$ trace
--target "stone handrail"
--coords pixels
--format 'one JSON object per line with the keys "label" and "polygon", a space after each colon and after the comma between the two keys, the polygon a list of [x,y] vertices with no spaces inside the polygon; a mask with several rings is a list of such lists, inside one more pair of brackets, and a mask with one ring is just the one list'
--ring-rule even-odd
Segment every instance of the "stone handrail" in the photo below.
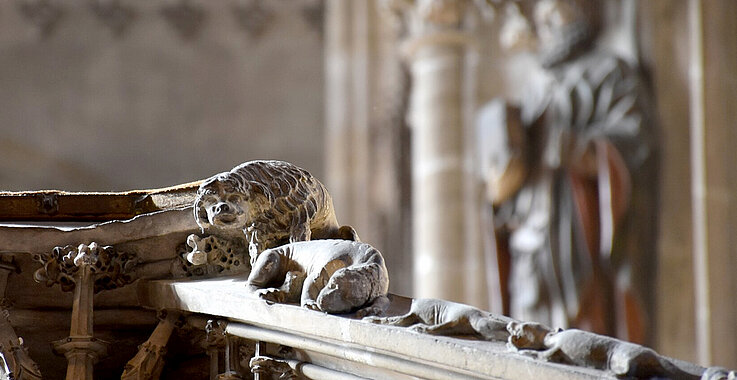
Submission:
{"label": "stone handrail", "polygon": [[[310,353],[312,364],[323,368],[364,378],[383,379],[403,379],[408,377],[432,379],[524,379],[535,378],[558,379],[588,379],[615,378],[606,372],[534,360],[510,351],[503,341],[492,342],[422,334],[399,327],[376,325],[346,316],[331,315],[292,305],[270,304],[245,291],[245,278],[241,276],[203,280],[180,281],[170,280],[144,281],[138,284],[139,302],[146,308],[176,310],[197,315],[202,319],[227,319],[226,333],[254,341],[274,343]],[[409,308],[411,299],[392,294],[389,315],[404,314]]]}

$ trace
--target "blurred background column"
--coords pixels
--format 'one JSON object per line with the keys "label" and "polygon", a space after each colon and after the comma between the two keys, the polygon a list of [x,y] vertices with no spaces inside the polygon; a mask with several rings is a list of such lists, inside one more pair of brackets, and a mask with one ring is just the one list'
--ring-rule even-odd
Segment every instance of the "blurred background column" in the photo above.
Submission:
{"label": "blurred background column", "polygon": [[440,298],[463,302],[483,307],[487,307],[486,288],[484,284],[479,237],[479,214],[469,141],[470,117],[474,103],[474,38],[469,29],[467,13],[471,13],[473,5],[467,1],[427,1],[403,2],[404,7],[401,11],[407,20],[408,35],[402,47],[411,75],[411,84],[409,119],[412,133],[412,191],[414,288],[415,296]]}
{"label": "blurred background column", "polygon": [[409,148],[409,133],[405,118],[407,103],[408,76],[397,53],[397,42],[404,26],[389,14],[379,1],[351,0],[328,0],[325,4],[325,110],[326,120],[325,149],[326,185],[332,195],[339,223],[353,225],[362,240],[373,245],[383,253],[391,272],[390,292],[406,295],[412,295],[411,260],[411,218]]}

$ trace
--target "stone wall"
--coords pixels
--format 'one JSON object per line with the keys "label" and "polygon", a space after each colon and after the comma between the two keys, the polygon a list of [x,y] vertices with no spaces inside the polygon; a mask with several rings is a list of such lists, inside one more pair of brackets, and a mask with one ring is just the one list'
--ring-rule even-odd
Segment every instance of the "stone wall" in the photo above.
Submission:
{"label": "stone wall", "polygon": [[[258,2],[230,1],[188,1],[195,13],[182,12],[172,18],[165,15],[176,14],[177,1],[130,1],[24,0],[0,2],[0,157],[0,189],[5,190],[58,189],[69,190],[119,190],[160,187],[197,180],[251,159],[264,158],[284,159],[304,167],[322,178],[323,114],[323,67],[320,2],[261,2],[262,11],[246,8]],[[116,14],[111,5],[121,5]]]}

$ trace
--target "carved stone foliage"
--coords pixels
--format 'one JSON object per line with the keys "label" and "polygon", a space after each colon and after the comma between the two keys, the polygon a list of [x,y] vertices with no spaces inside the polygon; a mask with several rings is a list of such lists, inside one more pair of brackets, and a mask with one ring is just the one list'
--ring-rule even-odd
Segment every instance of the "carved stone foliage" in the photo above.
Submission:
{"label": "carved stone foliage", "polygon": [[175,261],[173,273],[175,277],[195,277],[243,273],[250,268],[248,256],[244,242],[238,239],[232,240],[212,236],[202,237],[192,234],[187,239],[186,247],[182,245],[179,255],[179,260]]}
{"label": "carved stone foliage", "polygon": [[123,35],[135,18],[136,14],[134,8],[129,5],[126,5],[123,0],[94,0],[91,4],[91,9],[102,22],[104,24],[110,28],[114,36],[118,37]]}
{"label": "carved stone foliage", "polygon": [[183,39],[193,39],[198,35],[205,20],[206,16],[204,8],[200,5],[190,0],[176,0],[162,7],[161,12],[162,15]]}
{"label": "carved stone foliage", "polygon": [[35,25],[38,30],[41,37],[46,37],[50,35],[58,24],[63,15],[64,11],[62,6],[58,0],[17,0],[18,8],[22,15]]}
{"label": "carved stone foliage", "polygon": [[90,261],[90,267],[94,276],[94,292],[113,289],[127,285],[136,280],[129,274],[138,261],[135,254],[117,251],[111,246],[100,246],[94,242],[88,245],[82,244],[76,247],[70,245],[53,249],[51,253],[34,254],[34,259],[44,265],[33,274],[36,281],[51,286],[58,283],[63,291],[72,291],[75,287],[75,273],[80,270],[79,261]]}
{"label": "carved stone foliage", "polygon": [[[344,240],[316,240],[288,244],[262,252],[255,263],[249,276],[247,286],[263,299],[274,302],[298,302],[304,307],[331,313],[345,313],[355,311],[359,317],[382,314],[389,302],[387,296],[389,281],[388,273],[381,253],[368,244]],[[272,284],[283,284],[280,288],[269,287]]]}
{"label": "carved stone foliage", "polygon": [[248,1],[240,2],[233,6],[233,14],[239,26],[253,38],[261,36],[266,30],[269,24],[273,21],[274,15],[274,11],[264,5],[264,2],[260,0],[250,0]]}

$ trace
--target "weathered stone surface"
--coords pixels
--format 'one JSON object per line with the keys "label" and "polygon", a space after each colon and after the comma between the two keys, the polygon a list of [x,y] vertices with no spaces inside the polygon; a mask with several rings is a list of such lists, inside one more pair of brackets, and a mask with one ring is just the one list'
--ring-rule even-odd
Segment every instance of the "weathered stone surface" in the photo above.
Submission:
{"label": "weathered stone surface", "polygon": [[[292,305],[270,304],[244,291],[245,279],[237,277],[224,277],[216,279],[185,281],[158,280],[141,282],[138,287],[140,301],[144,307],[177,309],[190,312],[217,315],[231,320],[226,330],[236,335],[249,334],[248,339],[269,341],[325,355],[322,366],[338,365],[336,356],[356,365],[367,364],[371,367],[387,369],[395,378],[404,378],[408,375],[432,379],[465,378],[490,378],[523,379],[536,378],[559,379],[597,379],[614,377],[603,372],[590,369],[547,363],[509,352],[504,341],[480,341],[422,334],[404,328],[377,325],[358,320],[352,315],[339,316],[320,313]],[[406,315],[410,306],[410,299],[390,294],[391,303],[387,311],[388,316]],[[242,322],[251,326],[241,325],[235,322]]]}
{"label": "weathered stone surface", "polygon": [[[368,244],[344,240],[318,240],[314,241],[292,243],[262,252],[256,261],[248,278],[247,286],[261,298],[275,302],[298,302],[302,307],[332,313],[341,313],[356,312],[358,316],[382,314],[388,304],[387,295],[389,284],[389,276],[381,253]],[[269,287],[275,285],[283,288]]]}
{"label": "weathered stone surface", "polygon": [[324,186],[307,171],[289,163],[281,161],[250,161],[237,166],[230,171],[218,174],[204,181],[198,190],[194,206],[194,216],[199,226],[205,231],[224,235],[233,239],[244,239],[248,241],[252,262],[260,251],[289,242],[323,238],[339,238],[343,237],[356,239],[356,233],[349,227],[340,227],[336,219],[331,198]]}

